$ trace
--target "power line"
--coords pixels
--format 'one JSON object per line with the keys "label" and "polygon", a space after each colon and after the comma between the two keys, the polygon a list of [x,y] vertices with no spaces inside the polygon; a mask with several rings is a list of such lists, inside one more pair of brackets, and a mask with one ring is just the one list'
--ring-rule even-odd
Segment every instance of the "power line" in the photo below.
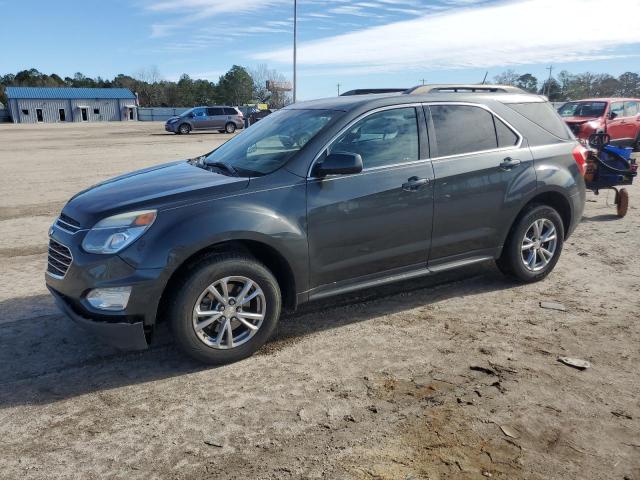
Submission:
{"label": "power line", "polygon": [[550,95],[551,82],[553,66],[550,66],[545,69],[549,70],[549,76],[547,84],[547,93],[546,95],[548,99]]}

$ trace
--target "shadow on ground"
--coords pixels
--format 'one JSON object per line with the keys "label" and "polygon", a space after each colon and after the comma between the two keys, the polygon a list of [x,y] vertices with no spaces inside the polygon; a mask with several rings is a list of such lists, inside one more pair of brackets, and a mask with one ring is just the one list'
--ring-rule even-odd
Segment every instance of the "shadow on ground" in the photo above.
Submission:
{"label": "shadow on ground", "polygon": [[[142,352],[122,352],[105,345],[85,332],[70,320],[60,314],[37,316],[37,304],[48,299],[43,295],[26,304],[23,299],[15,299],[24,309],[33,304],[34,315],[27,320],[0,324],[0,408],[23,404],[44,404],[88,393],[137,384],[213,368],[196,363],[183,356],[173,345],[166,326],[160,325],[149,350]],[[257,355],[268,355],[283,348],[297,339],[310,334],[376,318],[383,314],[396,313],[449,298],[466,296],[514,287],[514,283],[504,278],[491,266],[479,265],[449,272],[307,304],[295,313],[283,314],[276,335]],[[343,315],[348,308],[350,315]],[[8,301],[2,307],[9,308]]]}
{"label": "shadow on ground", "polygon": [[583,216],[582,219],[583,222],[607,222],[616,220],[620,220],[619,216],[615,214],[602,214],[598,215],[588,216]]}

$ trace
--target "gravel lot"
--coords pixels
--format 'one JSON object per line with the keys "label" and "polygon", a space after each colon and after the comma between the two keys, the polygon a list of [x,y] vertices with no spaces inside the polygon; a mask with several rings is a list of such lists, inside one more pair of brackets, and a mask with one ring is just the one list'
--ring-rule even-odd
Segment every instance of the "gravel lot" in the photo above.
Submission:
{"label": "gravel lot", "polygon": [[[521,286],[503,278],[491,264],[316,303],[284,318],[274,339],[255,357],[221,368],[205,368],[183,358],[174,348],[166,331],[161,330],[152,349],[142,353],[120,353],[88,336],[54,309],[43,283],[47,227],[70,195],[107,177],[157,163],[204,153],[229,137],[217,133],[180,136],[165,134],[158,122],[102,125],[0,125],[0,268],[4,275],[0,288],[0,479],[70,478],[175,479],[201,478],[458,479],[640,479],[640,258],[640,182],[630,189],[631,205],[627,218],[615,218],[611,195],[589,196],[584,221],[569,241],[553,274],[540,284]],[[558,355],[591,361],[591,368],[581,372],[557,362]],[[567,311],[541,309],[540,301],[560,302]]]}

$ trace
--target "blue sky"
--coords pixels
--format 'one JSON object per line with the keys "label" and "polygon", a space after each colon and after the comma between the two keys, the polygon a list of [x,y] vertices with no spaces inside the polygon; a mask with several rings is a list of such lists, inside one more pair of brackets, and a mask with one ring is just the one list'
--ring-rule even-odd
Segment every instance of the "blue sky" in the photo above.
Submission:
{"label": "blue sky", "polygon": [[[596,0],[298,0],[299,44],[298,95],[300,100],[335,95],[340,82],[342,91],[360,87],[409,87],[426,79],[429,83],[454,82],[479,82],[488,70],[490,78],[508,68],[524,73],[531,72],[541,80],[548,75],[547,66],[553,64],[555,73],[561,70],[604,72],[616,75],[626,71],[640,71],[640,29],[623,18],[640,18],[640,0],[615,0],[617,14],[606,12],[607,3]],[[1,32],[0,75],[31,67],[68,76],[79,70],[89,76],[111,77],[119,73],[132,74],[154,65],[165,79],[177,79],[181,73],[215,80],[234,63],[250,67],[265,63],[291,78],[292,0],[116,0],[102,1],[0,0]]]}

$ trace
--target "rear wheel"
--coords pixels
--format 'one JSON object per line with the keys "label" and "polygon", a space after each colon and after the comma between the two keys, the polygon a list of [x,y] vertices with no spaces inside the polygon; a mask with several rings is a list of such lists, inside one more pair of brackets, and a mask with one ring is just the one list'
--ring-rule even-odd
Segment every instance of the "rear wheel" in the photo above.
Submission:
{"label": "rear wheel", "polygon": [[184,123],[179,126],[178,131],[179,134],[189,134],[191,130],[191,128],[189,124]]}
{"label": "rear wheel", "polygon": [[234,362],[251,355],[267,341],[277,325],[281,308],[281,296],[278,284],[271,272],[263,265],[251,257],[238,254],[221,254],[205,259],[188,273],[177,287],[171,305],[170,316],[171,328],[177,344],[188,355],[204,363],[219,364]]}
{"label": "rear wheel", "polygon": [[622,218],[627,214],[629,203],[629,196],[628,192],[624,187],[617,192],[616,199],[616,203],[617,215]]}
{"label": "rear wheel", "polygon": [[230,122],[225,125],[225,129],[226,133],[230,134],[234,133],[236,129],[236,125],[234,123]]}
{"label": "rear wheel", "polygon": [[553,269],[559,259],[562,250],[564,238],[564,226],[561,218],[557,211],[551,207],[544,205],[534,205],[518,218],[504,246],[502,254],[497,263],[502,272],[523,282],[534,282],[545,278]]}

